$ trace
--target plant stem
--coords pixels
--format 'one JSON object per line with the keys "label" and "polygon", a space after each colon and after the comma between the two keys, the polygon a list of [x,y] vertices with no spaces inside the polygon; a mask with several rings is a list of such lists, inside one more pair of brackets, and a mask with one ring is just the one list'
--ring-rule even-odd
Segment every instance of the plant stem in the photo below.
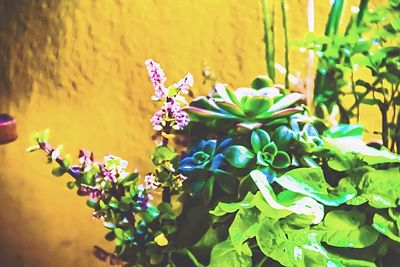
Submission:
{"label": "plant stem", "polygon": [[[59,155],[55,160],[59,165],[61,167],[67,170],[68,174],[72,176],[75,179],[77,179],[77,174],[73,169],[69,168],[64,164],[63,160]],[[38,144],[41,150],[43,150],[46,154],[51,155],[55,150],[49,143],[45,142],[40,142]]]}
{"label": "plant stem", "polygon": [[287,20],[286,7],[286,0],[281,0],[282,21],[284,31],[284,35],[285,55],[285,70],[286,68],[285,77],[285,88],[288,89],[289,87],[289,57],[288,38]]}
{"label": "plant stem", "polygon": [[[265,54],[265,60],[268,74],[273,81],[275,81],[275,57],[273,31],[273,22],[271,22],[269,18],[269,1],[267,0],[261,0],[262,4],[263,18],[264,28],[264,32]],[[272,21],[273,21],[274,17],[272,15]]]}
{"label": "plant stem", "polygon": [[[169,186],[165,186],[164,188],[163,186],[162,196],[162,200],[163,202],[170,203],[171,201],[171,195],[170,188]],[[168,145],[169,140],[168,139],[165,135],[166,135],[170,134],[171,130],[171,126],[167,123],[163,130],[164,135],[163,136],[162,142],[162,146],[167,147]]]}
{"label": "plant stem", "polygon": [[388,136],[389,132],[388,121],[388,113],[387,115],[388,110],[388,106],[386,103],[382,103],[379,105],[380,113],[381,111],[382,123],[382,141],[384,146],[387,147],[388,147]]}

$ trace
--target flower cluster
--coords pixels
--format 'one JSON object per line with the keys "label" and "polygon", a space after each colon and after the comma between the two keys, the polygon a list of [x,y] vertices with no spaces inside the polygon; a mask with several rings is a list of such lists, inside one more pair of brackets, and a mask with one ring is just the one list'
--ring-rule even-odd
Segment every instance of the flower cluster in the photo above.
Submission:
{"label": "flower cluster", "polygon": [[168,99],[161,108],[161,109],[154,114],[151,120],[154,129],[159,131],[168,126],[172,128],[177,130],[181,130],[188,124],[190,120],[188,114],[184,111],[182,109],[179,103],[173,98],[168,98]]}
{"label": "flower cluster", "polygon": [[160,131],[166,128],[171,128],[177,130],[182,130],[190,121],[187,113],[181,107],[187,105],[187,103],[181,94],[188,94],[189,90],[193,85],[194,82],[192,74],[188,73],[186,76],[173,86],[166,88],[164,84],[166,80],[164,73],[159,64],[150,59],[145,61],[150,79],[153,85],[155,94],[152,99],[156,101],[163,99],[164,103],[160,110],[154,114],[151,120],[153,127],[156,131]]}
{"label": "flower cluster", "polygon": [[159,188],[168,186],[173,190],[171,191],[177,192],[182,188],[183,184],[183,182],[188,179],[185,175],[178,173],[180,174],[172,174],[170,178],[169,178],[167,182],[161,182],[158,177],[154,174],[152,173],[148,173],[144,178],[145,185],[145,189],[149,192],[155,190]]}
{"label": "flower cluster", "polygon": [[167,91],[164,84],[167,79],[166,78],[164,73],[159,64],[155,62],[151,59],[149,59],[145,61],[150,79],[153,85],[155,92],[155,96],[152,97],[153,100],[158,100],[166,97],[166,93]]}

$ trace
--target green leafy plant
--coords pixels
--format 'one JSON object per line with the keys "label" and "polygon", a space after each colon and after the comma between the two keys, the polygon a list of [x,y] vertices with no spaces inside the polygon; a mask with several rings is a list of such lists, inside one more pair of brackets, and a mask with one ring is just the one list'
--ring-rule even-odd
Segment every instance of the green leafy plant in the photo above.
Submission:
{"label": "green leafy plant", "polygon": [[[332,127],[326,121],[310,114],[301,102],[303,96],[272,85],[269,77],[257,77],[252,83],[253,88],[230,89],[220,84],[209,97],[200,97],[187,104],[183,96],[194,83],[190,74],[175,85],[166,88],[164,73],[158,64],[150,60],[145,62],[155,90],[153,100],[161,103],[161,108],[151,119],[154,128],[160,135],[160,142],[150,157],[154,165],[154,171],[145,175],[143,185],[137,171],[127,172],[127,162],[109,154],[100,162],[94,160],[93,154],[81,150],[78,165],[72,165],[69,157],[61,157],[60,150],[52,147],[47,141],[48,131],[35,135],[35,143],[28,151],[43,150],[50,161],[59,164],[52,172],[56,177],[67,173],[74,179],[66,184],[70,188],[76,188],[78,194],[88,197],[88,205],[109,231],[105,239],[115,242],[115,250],[109,253],[96,246],[95,256],[110,263],[128,266],[241,266],[390,266],[400,258],[400,156],[382,147],[378,149],[367,145],[361,139],[363,128],[359,125],[340,124]],[[187,150],[181,152],[171,146],[177,135],[191,137]],[[162,199],[151,199],[154,191],[162,191]]]}
{"label": "green leafy plant", "polygon": [[[374,9],[368,9],[368,0],[360,0],[359,7],[352,7],[352,14],[345,30],[340,31],[339,26],[344,8],[344,0],[335,0],[332,5],[326,26],[325,36],[317,36],[309,34],[301,46],[315,50],[319,60],[315,81],[314,94],[316,107],[320,114],[325,113],[337,106],[340,112],[340,123],[349,123],[352,118],[359,120],[361,105],[370,105],[378,107],[382,121],[380,133],[383,145],[393,151],[399,152],[400,145],[399,128],[400,113],[398,108],[400,104],[399,79],[400,52],[398,35],[400,28],[400,20],[398,14],[400,7],[398,0],[389,0],[384,4],[378,6]],[[364,70],[369,70],[370,75],[357,75]]]}

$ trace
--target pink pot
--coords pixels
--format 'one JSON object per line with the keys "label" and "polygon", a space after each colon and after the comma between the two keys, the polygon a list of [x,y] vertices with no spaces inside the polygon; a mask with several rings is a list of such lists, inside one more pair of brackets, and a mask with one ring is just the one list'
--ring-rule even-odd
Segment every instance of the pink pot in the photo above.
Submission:
{"label": "pink pot", "polygon": [[14,118],[7,114],[0,114],[0,145],[3,144],[9,143],[17,139],[16,121]]}

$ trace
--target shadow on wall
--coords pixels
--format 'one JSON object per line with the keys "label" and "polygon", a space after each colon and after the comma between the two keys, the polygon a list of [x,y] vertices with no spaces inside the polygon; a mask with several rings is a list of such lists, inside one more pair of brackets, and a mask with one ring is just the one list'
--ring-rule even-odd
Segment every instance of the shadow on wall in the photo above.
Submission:
{"label": "shadow on wall", "polygon": [[59,41],[49,36],[58,36],[53,32],[61,30],[60,23],[57,23],[57,17],[59,6],[61,1],[13,0],[2,0],[0,6],[0,113],[10,111],[10,104],[13,103],[19,106],[26,100],[30,99],[32,93],[34,78],[31,74],[34,69],[40,67],[42,71],[41,75],[47,76],[51,75],[55,78],[57,72],[49,63],[49,67],[36,65],[40,58],[47,57],[46,53],[46,49],[50,44],[53,48],[59,46],[53,42]]}

